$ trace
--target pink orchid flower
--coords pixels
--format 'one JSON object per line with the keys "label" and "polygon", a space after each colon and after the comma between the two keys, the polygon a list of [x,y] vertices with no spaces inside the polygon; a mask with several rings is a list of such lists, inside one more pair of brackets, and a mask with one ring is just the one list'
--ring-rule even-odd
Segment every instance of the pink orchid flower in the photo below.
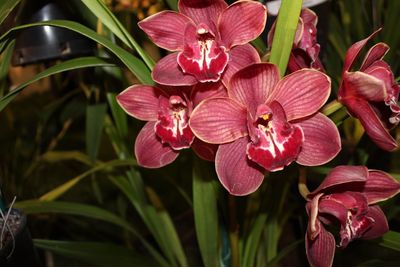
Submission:
{"label": "pink orchid flower", "polygon": [[392,197],[400,192],[400,184],[389,175],[384,172],[376,170],[369,170],[363,166],[339,166],[332,169],[325,179],[318,188],[307,196],[308,200],[306,207],[309,216],[309,220],[306,237],[306,251],[309,263],[313,267],[327,267],[332,266],[335,250],[335,239],[333,235],[325,229],[324,225],[340,225],[340,240],[339,247],[345,248],[350,242],[356,239],[371,239],[381,236],[389,230],[387,221],[385,215],[376,203]]}
{"label": "pink orchid flower", "polygon": [[347,52],[344,64],[342,76],[342,82],[339,91],[339,101],[346,106],[351,115],[359,119],[369,137],[382,149],[389,151],[396,149],[398,145],[388,131],[399,123],[400,119],[400,107],[397,102],[399,97],[400,86],[396,84],[393,74],[389,65],[382,59],[390,48],[384,43],[379,43],[370,48],[361,65],[359,71],[350,71],[361,50],[371,38],[375,36],[379,30],[368,37],[352,45]]}
{"label": "pink orchid flower", "polygon": [[256,190],[262,182],[265,170],[270,171],[277,171],[294,161],[300,164],[310,166],[323,164],[331,160],[339,151],[341,146],[339,133],[334,123],[324,115],[317,112],[328,99],[330,92],[330,78],[317,70],[305,69],[293,73],[280,80],[279,70],[275,65],[267,63],[259,63],[248,66],[233,75],[227,88],[229,97],[209,99],[204,100],[194,109],[189,122],[191,129],[198,138],[208,143],[221,144],[218,149],[215,160],[216,170],[219,178],[224,187],[233,195],[247,195]]}
{"label": "pink orchid flower", "polygon": [[[292,50],[289,58],[288,67],[288,71],[291,72],[305,68],[311,68],[319,70],[325,72],[323,65],[319,58],[320,46],[317,42],[317,30],[316,26],[318,21],[318,17],[311,9],[306,8],[301,10],[299,21],[297,28]],[[271,47],[276,24],[275,22],[268,35],[268,41],[269,47]]]}
{"label": "pink orchid flower", "polygon": [[254,62],[260,62],[258,53],[248,42],[260,35],[264,28],[267,14],[265,6],[255,1],[239,1],[229,6],[222,0],[180,0],[178,4],[179,12],[163,11],[153,15],[139,22],[139,26],[151,39],[158,46],[173,52],[160,60],[155,67],[152,73],[153,80],[160,84],[169,85],[192,85],[198,82],[216,82],[221,80],[226,84],[232,74],[242,67]]}
{"label": "pink orchid flower", "polygon": [[202,100],[208,98],[226,96],[226,90],[220,83],[212,83],[210,84],[199,84],[193,87],[180,88],[166,87],[161,88],[145,85],[134,85],[121,92],[117,97],[117,101],[126,113],[140,120],[148,121],[139,133],[135,142],[135,155],[139,165],[148,168],[158,168],[169,164],[175,160],[179,154],[180,150],[191,147],[202,159],[214,161],[217,145],[207,144],[197,139],[194,135],[188,123],[193,108]]}

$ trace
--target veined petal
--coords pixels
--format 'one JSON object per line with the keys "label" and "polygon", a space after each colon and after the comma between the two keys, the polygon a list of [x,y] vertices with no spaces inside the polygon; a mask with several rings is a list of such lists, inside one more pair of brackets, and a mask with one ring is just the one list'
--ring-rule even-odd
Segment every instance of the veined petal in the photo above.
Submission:
{"label": "veined petal", "polygon": [[351,98],[344,98],[340,100],[348,109],[353,116],[359,119],[369,137],[371,138],[373,142],[379,146],[382,149],[389,151],[395,150],[398,146],[397,142],[393,138],[389,133],[380,120],[375,112],[367,101],[361,99]]}
{"label": "veined petal", "polygon": [[381,60],[386,54],[389,50],[390,49],[388,45],[384,43],[380,42],[382,43],[379,43],[370,48],[361,65],[360,70],[363,71],[367,68],[373,63],[378,60]]}
{"label": "veined petal", "polygon": [[169,164],[175,160],[179,154],[179,152],[173,150],[170,146],[166,144],[162,144],[160,139],[156,135],[154,129],[155,122],[147,122],[139,133],[136,139],[135,144],[135,154],[137,161],[139,165],[148,168],[159,168]]}
{"label": "veined petal", "polygon": [[117,101],[124,111],[128,114],[138,119],[146,121],[153,121],[157,120],[158,114],[159,102],[158,100],[160,95],[166,95],[162,90],[152,86],[144,85],[134,85],[129,87],[122,92],[116,97]]}
{"label": "veined petal", "polygon": [[341,145],[340,136],[335,124],[327,117],[321,113],[317,113],[311,117],[293,124],[300,126],[304,134],[304,141],[296,162],[302,165],[309,166],[313,166],[325,164],[334,158],[338,154],[341,149]]}
{"label": "veined petal", "polygon": [[321,191],[333,189],[333,187],[339,187],[345,189],[347,183],[352,183],[359,182],[364,184],[366,182],[368,175],[368,169],[364,166],[337,166],[330,171],[324,180],[319,186],[318,188],[311,192],[309,196],[312,197],[320,193]]}
{"label": "veined petal", "polygon": [[223,11],[218,22],[218,27],[222,42],[224,43],[227,48],[231,48],[234,46],[247,43],[258,37],[264,29],[266,22],[267,14],[265,5],[254,1],[238,1],[233,4]]}
{"label": "veined petal", "polygon": [[329,198],[329,194],[327,198],[322,197],[319,203],[318,208],[319,213],[320,216],[326,214],[328,214],[336,218],[341,225],[345,225],[346,223],[348,213],[348,209],[341,203],[339,201],[333,200]]}
{"label": "veined petal", "polygon": [[206,143],[197,138],[195,138],[193,143],[192,143],[191,147],[196,154],[201,158],[208,161],[214,161],[218,147],[218,146],[219,145]]}
{"label": "veined petal", "polygon": [[369,204],[374,204],[378,202],[383,201],[392,197],[400,192],[400,183],[387,173],[377,170],[369,170],[369,176],[363,188],[363,192],[366,196]]}
{"label": "veined petal", "polygon": [[320,232],[318,236],[313,240],[310,239],[306,233],[306,252],[308,261],[311,267],[328,267],[332,266],[335,250],[335,240],[332,234],[327,231],[321,224],[318,220],[317,222],[320,226]]}
{"label": "veined petal", "polygon": [[177,58],[178,52],[170,54],[161,59],[155,66],[152,73],[152,77],[154,81],[160,84],[166,85],[177,86],[182,86],[193,85],[197,83],[196,79],[193,75],[183,73],[177,62]]}
{"label": "veined petal", "polygon": [[179,0],[178,5],[179,11],[183,14],[189,17],[197,24],[204,23],[208,25],[215,32],[217,31],[216,27],[218,19],[223,10],[227,8],[228,6],[224,0]]}
{"label": "veined petal", "polygon": [[[345,92],[352,95],[356,97],[359,96],[363,97],[368,100],[373,101],[385,101],[387,94],[385,89],[385,85],[384,81],[377,78],[364,72],[357,71],[355,72],[345,72],[343,75],[343,81],[345,88]],[[387,70],[380,68],[381,70],[386,72]]]}
{"label": "veined petal", "polygon": [[193,102],[193,106],[196,107],[202,100],[213,98],[228,97],[227,91],[225,87],[222,83],[223,82],[209,82],[205,83],[197,83],[193,88],[190,98]]}
{"label": "veined petal", "polygon": [[183,49],[184,41],[184,32],[185,26],[189,23],[193,23],[189,18],[179,13],[171,11],[162,11],[146,18],[138,23],[138,25],[151,39],[156,45],[162,48],[172,51],[177,51]]}
{"label": "veined petal", "polygon": [[369,207],[369,210],[365,216],[371,218],[374,222],[372,226],[363,234],[362,239],[373,239],[379,237],[383,235],[390,230],[389,229],[389,228],[387,220],[385,215],[381,209],[378,205],[374,205]]}
{"label": "veined petal", "polygon": [[319,110],[327,100],[330,94],[331,88],[331,82],[329,77],[323,73],[319,71],[311,69],[303,69],[286,76],[276,86],[272,94],[266,102],[270,102],[274,100],[278,101],[283,107],[289,121],[311,115]]}
{"label": "veined petal", "polygon": [[228,87],[228,96],[236,100],[248,109],[251,114],[254,114],[258,106],[265,103],[268,96],[272,91],[274,87],[279,81],[279,70],[275,65],[267,63],[260,63],[256,64],[253,64],[242,69],[235,73],[232,77]]}
{"label": "veined petal", "polygon": [[220,145],[217,152],[215,161],[216,171],[219,179],[223,186],[228,190],[230,194],[240,196],[247,195],[258,189],[262,182],[264,177],[264,173],[263,169],[249,159],[246,154],[246,148],[248,141],[248,137],[243,137],[231,143]]}
{"label": "veined petal", "polygon": [[222,81],[226,87],[227,87],[232,76],[234,74],[239,70],[254,63],[260,63],[261,61],[260,57],[256,49],[252,45],[248,44],[236,46],[229,51],[230,58],[229,61],[222,76]]}
{"label": "veined petal", "polygon": [[241,106],[235,101],[229,98],[214,98],[202,101],[192,112],[189,123],[192,130],[198,138],[208,143],[221,144],[231,142],[248,134],[247,127],[247,113],[245,108]]}

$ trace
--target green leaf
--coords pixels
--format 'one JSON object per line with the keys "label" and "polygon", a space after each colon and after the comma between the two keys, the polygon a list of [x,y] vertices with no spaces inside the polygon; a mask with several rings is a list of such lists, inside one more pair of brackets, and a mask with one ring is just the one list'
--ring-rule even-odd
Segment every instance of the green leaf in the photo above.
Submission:
{"label": "green leaf", "polygon": [[286,247],[280,250],[277,255],[266,264],[267,267],[277,266],[277,263],[291,252],[300,244],[301,244],[305,241],[302,239],[292,243]]}
{"label": "green leaf", "polygon": [[298,23],[300,13],[302,5],[302,0],[282,0],[282,3],[279,12],[271,50],[270,62],[277,65],[280,71],[280,75],[284,76],[285,74],[295,35]]}
{"label": "green leaf", "polygon": [[113,66],[113,64],[103,59],[95,57],[85,57],[79,58],[69,60],[56,65],[49,68],[43,71],[36,75],[32,78],[16,87],[16,88],[0,99],[0,111],[4,109],[18,94],[22,90],[27,86],[43,78],[59,73],[67,71],[76,69],[89,67],[108,66]]}
{"label": "green leaf", "polygon": [[89,38],[102,45],[110,51],[124,63],[127,67],[142,83],[149,84],[154,84],[149,70],[143,62],[139,59],[127,51],[118,46],[108,39],[98,34],[92,30],[76,22],[64,20],[53,20],[49,21],[39,22],[36,23],[21,25],[13,28],[4,34],[0,38],[0,42],[8,38],[13,37],[13,34],[15,34],[23,29],[40,26],[52,26],[64,28],[68,29],[81,34]]}
{"label": "green leaf", "polygon": [[7,17],[12,10],[19,4],[20,0],[2,0],[0,4],[0,24],[4,23],[3,22]]}
{"label": "green leaf", "polygon": [[166,0],[167,3],[171,10],[178,11],[178,4],[177,2],[179,1],[175,0]]}
{"label": "green leaf", "polygon": [[382,236],[382,237],[379,242],[379,245],[398,251],[400,251],[400,232],[390,231],[389,232]]}
{"label": "green leaf", "polygon": [[193,181],[193,209],[195,222],[195,226],[198,243],[203,261],[205,267],[213,267],[218,266],[219,259],[218,256],[218,222],[217,199],[217,193],[214,184],[213,176],[208,163],[199,159],[194,160]]}
{"label": "green leaf", "polygon": [[101,103],[103,104],[88,105],[86,111],[86,149],[87,153],[92,161],[95,162],[97,157],[98,152],[101,140],[102,132],[104,123],[104,119],[106,114],[107,108],[107,104]]}
{"label": "green leaf", "polygon": [[7,85],[7,77],[10,64],[14,48],[14,41],[7,43],[7,46],[2,54],[1,53],[0,60],[1,58],[0,65],[0,97],[2,97],[6,89]]}
{"label": "green leaf", "polygon": [[244,254],[241,266],[254,266],[255,258],[262,234],[267,219],[267,215],[265,214],[260,214],[257,218],[253,225],[249,235],[248,236],[245,243]]}
{"label": "green leaf", "polygon": [[116,94],[114,93],[108,93],[107,96],[108,103],[110,107],[116,127],[118,131],[118,133],[122,139],[127,138],[128,134],[128,131],[127,116],[123,109],[120,107],[116,100]]}
{"label": "green leaf", "polygon": [[145,62],[149,69],[152,69],[154,65],[154,61],[150,58],[140,46],[129,33],[127,30],[107,7],[102,0],[81,0],[96,16],[99,20],[111,30],[111,32],[120,38],[128,47],[133,48],[137,51],[140,56]]}
{"label": "green leaf", "polygon": [[33,239],[34,243],[36,247],[70,258],[79,260],[88,264],[92,264],[100,267],[119,266],[140,266],[147,267],[156,266],[156,262],[147,256],[140,254],[130,249],[110,243],[90,242],[60,241],[53,240]]}
{"label": "green leaf", "polygon": [[92,163],[89,157],[85,154],[79,151],[49,151],[45,153],[40,157],[40,160],[45,161],[51,163],[60,162],[58,161],[74,160],[82,163],[91,167]]}

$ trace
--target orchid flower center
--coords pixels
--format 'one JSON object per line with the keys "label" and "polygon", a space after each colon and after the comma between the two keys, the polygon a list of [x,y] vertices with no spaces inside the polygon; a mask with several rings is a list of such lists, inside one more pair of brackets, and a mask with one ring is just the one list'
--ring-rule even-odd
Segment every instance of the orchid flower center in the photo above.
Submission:
{"label": "orchid flower center", "polygon": [[340,245],[341,247],[345,247],[353,240],[362,237],[365,232],[372,227],[372,226],[375,222],[376,221],[372,218],[364,215],[365,214],[357,215],[357,210],[348,210],[347,215],[347,217],[345,227],[342,227],[340,231],[340,235],[341,239]]}
{"label": "orchid flower center", "polygon": [[304,138],[302,130],[299,126],[290,124],[287,120],[285,113],[282,107],[278,102],[275,101],[268,105],[263,104],[258,106],[254,119],[253,120],[249,114],[248,123],[248,128],[250,136],[250,142],[247,147],[247,154],[249,159],[255,162],[269,171],[276,171],[282,169],[296,159],[300,151]]}
{"label": "orchid flower center", "polygon": [[178,63],[184,73],[190,74],[196,77],[201,82],[207,82],[211,81],[214,82],[218,81],[225,68],[228,63],[229,55],[226,51],[225,47],[218,43],[215,33],[205,24],[201,23],[196,27],[190,23],[186,28],[185,33],[185,43],[184,50],[178,54]]}
{"label": "orchid flower center", "polygon": [[171,95],[168,100],[165,96],[161,96],[159,100],[160,108],[158,114],[158,120],[155,125],[155,131],[157,135],[163,143],[169,144],[173,149],[178,150],[186,148],[189,148],[194,139],[194,135],[190,128],[188,123],[189,117],[191,110],[189,101],[185,101],[182,97],[175,95]]}

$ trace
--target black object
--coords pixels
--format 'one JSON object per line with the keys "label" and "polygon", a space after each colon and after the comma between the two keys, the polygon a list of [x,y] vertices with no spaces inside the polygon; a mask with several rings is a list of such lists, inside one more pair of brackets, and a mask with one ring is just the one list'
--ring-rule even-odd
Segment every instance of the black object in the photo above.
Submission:
{"label": "black object", "polygon": [[[62,28],[50,26],[40,26],[26,29],[19,34],[17,38],[15,48],[12,59],[13,66],[23,65],[58,59],[64,59],[82,55],[92,54],[95,48],[95,44],[87,38],[70,30]],[[62,1],[40,0],[28,0],[22,7],[22,11],[20,15],[23,24],[52,20],[77,20]]]}
{"label": "black object", "polygon": [[[38,256],[33,246],[33,244],[27,225],[26,215],[17,209],[11,209],[10,215],[19,219],[17,224],[14,219],[7,222],[10,228],[5,228],[4,230],[6,234],[9,234],[9,230],[12,229],[14,238],[8,238],[6,243],[0,251],[0,267],[40,267]],[[13,226],[12,223],[15,223]]]}

